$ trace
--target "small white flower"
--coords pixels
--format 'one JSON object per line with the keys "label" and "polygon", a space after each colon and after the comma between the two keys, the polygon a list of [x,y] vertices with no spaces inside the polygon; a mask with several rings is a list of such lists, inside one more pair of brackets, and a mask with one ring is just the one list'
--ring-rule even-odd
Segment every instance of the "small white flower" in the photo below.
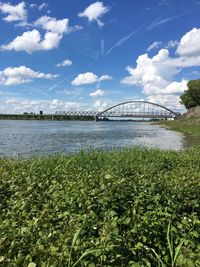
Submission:
{"label": "small white flower", "polygon": [[106,174],[105,177],[105,179],[110,179],[111,177],[111,175],[110,174]]}

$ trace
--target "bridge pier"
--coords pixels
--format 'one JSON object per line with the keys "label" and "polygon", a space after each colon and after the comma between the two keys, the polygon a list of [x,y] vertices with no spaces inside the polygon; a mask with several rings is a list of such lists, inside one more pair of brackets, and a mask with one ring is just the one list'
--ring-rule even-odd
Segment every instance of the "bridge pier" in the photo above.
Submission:
{"label": "bridge pier", "polygon": [[95,116],[94,120],[96,121],[94,122],[98,122],[99,120],[98,116]]}

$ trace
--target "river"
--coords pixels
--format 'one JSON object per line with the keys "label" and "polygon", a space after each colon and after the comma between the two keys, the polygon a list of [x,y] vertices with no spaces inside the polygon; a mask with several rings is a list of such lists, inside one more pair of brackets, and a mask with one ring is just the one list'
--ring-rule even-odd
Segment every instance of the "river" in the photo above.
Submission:
{"label": "river", "polygon": [[100,122],[96,123],[92,121],[49,121],[5,120],[0,120],[0,157],[24,157],[26,158],[32,155],[45,155],[59,153],[70,153],[78,151],[82,149],[95,148],[102,148],[108,150],[121,147],[129,147],[137,145],[160,148],[160,149],[181,150],[189,146],[190,142],[188,140],[183,134],[176,132],[167,130],[157,125],[151,125],[144,122]]}

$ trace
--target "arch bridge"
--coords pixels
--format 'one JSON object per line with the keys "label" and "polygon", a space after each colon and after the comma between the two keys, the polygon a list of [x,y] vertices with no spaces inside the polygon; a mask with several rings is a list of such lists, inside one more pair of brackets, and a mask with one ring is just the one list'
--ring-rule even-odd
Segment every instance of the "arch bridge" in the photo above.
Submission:
{"label": "arch bridge", "polygon": [[108,118],[120,118],[151,119],[163,119],[176,118],[180,116],[180,113],[175,112],[168,108],[158,104],[146,101],[136,101],[132,100],[134,101],[129,101],[120,103],[112,106],[100,112],[86,111],[79,111],[58,112],[55,114],[60,114],[70,116],[84,116],[86,117],[91,116],[95,117],[95,120],[98,121],[99,119]]}
{"label": "arch bridge", "polygon": [[170,109],[158,104],[146,101],[126,101],[128,102],[123,102],[110,107],[101,112],[98,113],[96,117],[98,121],[98,118],[113,117],[124,117],[133,118],[160,119],[164,119],[175,118],[180,116],[180,113],[175,112]]}

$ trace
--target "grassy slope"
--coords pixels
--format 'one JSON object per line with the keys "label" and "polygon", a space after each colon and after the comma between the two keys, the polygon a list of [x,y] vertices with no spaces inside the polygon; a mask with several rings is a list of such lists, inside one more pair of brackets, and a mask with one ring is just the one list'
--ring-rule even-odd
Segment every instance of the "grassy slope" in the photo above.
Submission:
{"label": "grassy slope", "polygon": [[200,137],[200,118],[196,118],[194,117],[190,118],[186,118],[182,117],[182,118],[173,121],[169,121],[161,122],[161,124],[169,129],[182,132],[188,134],[195,136]]}
{"label": "grassy slope", "polygon": [[[197,148],[180,153],[136,148],[106,153],[102,151],[85,153],[69,156],[54,156],[43,158],[34,158],[26,161],[20,160],[0,160],[0,261],[3,266],[26,266],[33,261],[39,266],[72,266],[86,249],[100,248],[82,259],[76,266],[111,266],[115,267],[140,266],[159,266],[155,252],[167,266],[173,266],[167,241],[167,231],[170,220],[172,226],[170,230],[171,239],[170,243],[176,248],[183,238],[186,237],[179,255],[177,266],[199,266],[200,247],[199,243],[200,223],[200,148]],[[82,230],[70,256],[70,252],[73,238],[78,229]]]}

